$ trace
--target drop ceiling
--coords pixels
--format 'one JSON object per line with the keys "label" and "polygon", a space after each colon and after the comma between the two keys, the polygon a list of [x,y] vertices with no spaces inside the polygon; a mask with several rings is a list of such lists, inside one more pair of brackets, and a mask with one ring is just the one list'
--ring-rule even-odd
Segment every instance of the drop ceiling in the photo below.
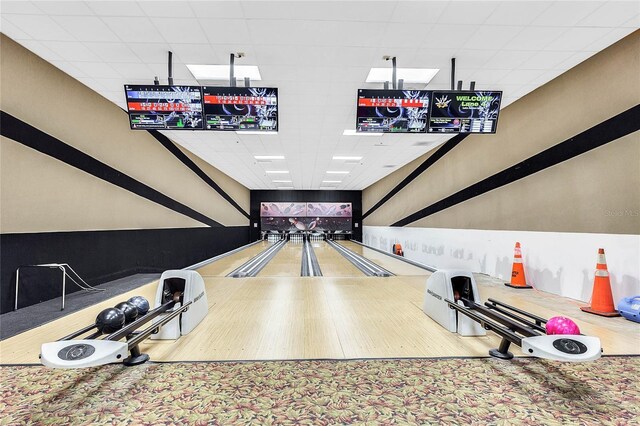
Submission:
{"label": "drop ceiling", "polygon": [[[476,82],[476,88],[504,91],[503,108],[632,32],[640,27],[640,1],[383,1],[209,2],[201,1],[142,2],[126,1],[1,1],[1,31],[8,36],[124,109],[123,84],[152,84],[155,75],[166,85],[167,50],[173,51],[175,84],[226,84],[222,82],[196,81],[184,64],[227,64],[231,52],[244,52],[247,56],[236,60],[236,64],[259,66],[263,80],[253,84],[279,88],[280,129],[277,135],[238,135],[230,132],[164,131],[171,139],[250,188],[343,189],[362,189],[449,139],[441,135],[385,135],[381,137],[344,136],[344,129],[354,129],[356,89],[382,87],[378,84],[364,83],[370,68],[391,66],[381,58],[385,55],[397,56],[398,67],[441,69],[426,88],[448,90],[450,83],[450,57],[457,57],[457,79]],[[255,160],[256,155],[285,155],[285,160]],[[363,157],[360,161],[332,160],[335,155]],[[288,170],[288,174],[267,174],[268,170]],[[349,172],[345,174],[326,174],[327,170]],[[283,184],[273,180],[292,180]]]}

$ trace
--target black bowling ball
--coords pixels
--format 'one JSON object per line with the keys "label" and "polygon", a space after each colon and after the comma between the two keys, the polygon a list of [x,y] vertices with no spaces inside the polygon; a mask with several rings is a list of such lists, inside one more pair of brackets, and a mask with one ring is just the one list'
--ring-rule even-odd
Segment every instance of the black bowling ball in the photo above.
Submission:
{"label": "black bowling ball", "polygon": [[136,320],[138,316],[138,308],[130,302],[127,301],[119,303],[114,307],[123,311],[125,316],[125,323],[128,324]]}
{"label": "black bowling ball", "polygon": [[115,308],[108,308],[99,313],[96,319],[96,327],[100,332],[104,334],[108,334],[113,333],[119,330],[124,326],[125,322],[125,315],[123,311],[119,309]]}
{"label": "black bowling ball", "polygon": [[138,311],[138,317],[141,317],[147,314],[150,308],[149,301],[148,303],[147,299],[141,296],[135,296],[131,298],[127,301],[136,307]]}

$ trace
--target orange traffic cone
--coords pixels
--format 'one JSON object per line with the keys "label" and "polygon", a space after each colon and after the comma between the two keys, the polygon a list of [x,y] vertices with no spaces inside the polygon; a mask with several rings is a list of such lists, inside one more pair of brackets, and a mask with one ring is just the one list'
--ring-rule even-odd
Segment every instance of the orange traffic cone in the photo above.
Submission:
{"label": "orange traffic cone", "polygon": [[598,252],[598,256],[591,302],[591,306],[587,307],[581,307],[580,309],[585,312],[607,317],[613,317],[620,316],[614,305],[610,282],[609,274],[607,268],[604,249],[600,248]]}
{"label": "orange traffic cone", "polygon": [[529,289],[533,287],[526,283],[524,268],[522,258],[520,243],[516,241],[514,252],[514,257],[511,280],[510,283],[505,283],[505,285],[512,288],[523,289]]}

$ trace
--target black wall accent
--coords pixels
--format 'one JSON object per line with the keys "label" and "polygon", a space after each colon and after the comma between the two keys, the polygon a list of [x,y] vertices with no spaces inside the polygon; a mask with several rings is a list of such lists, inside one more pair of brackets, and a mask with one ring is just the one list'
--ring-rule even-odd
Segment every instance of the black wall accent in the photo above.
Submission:
{"label": "black wall accent", "polygon": [[0,133],[4,136],[90,174],[138,195],[207,225],[214,227],[223,226],[218,222],[165,195],[158,191],[132,178],[73,147],[1,110],[0,115]]}
{"label": "black wall accent", "polygon": [[[362,191],[343,191],[321,190],[252,190],[250,194],[250,237],[252,242],[260,238],[260,202],[267,202],[352,202],[354,230],[352,235],[355,240],[362,241]],[[355,223],[359,225],[355,229]],[[257,227],[253,226],[257,223]]]}
{"label": "black wall accent", "polygon": [[[21,265],[48,263],[69,263],[89,284],[94,285],[139,273],[161,272],[168,269],[179,269],[239,247],[249,242],[248,226],[235,227],[214,227],[134,230],[64,232],[17,234],[3,234],[0,240],[0,297],[1,301],[0,314],[12,310],[15,294],[15,271]],[[19,306],[22,307],[60,296],[61,292],[60,272],[53,274],[40,268],[37,275],[30,267],[22,272]],[[67,287],[68,293],[76,290],[76,286],[70,283]]]}
{"label": "black wall accent", "polygon": [[637,105],[569,139],[543,151],[517,164],[457,192],[394,223],[390,226],[398,227],[406,225],[470,199],[518,180],[540,171],[568,160],[634,132],[640,130],[640,105]]}
{"label": "black wall accent", "polygon": [[249,214],[242,209],[226,192],[201,169],[186,155],[167,137],[158,131],[156,130],[148,130],[149,133],[177,158],[212,188],[217,192],[235,208],[247,218],[250,218]]}
{"label": "black wall accent", "polygon": [[467,134],[459,134],[450,139],[441,146],[430,156],[404,179],[399,183],[377,203],[363,215],[362,219],[364,219],[384,204],[401,190],[425,171],[432,165],[440,159],[456,146],[469,135]]}

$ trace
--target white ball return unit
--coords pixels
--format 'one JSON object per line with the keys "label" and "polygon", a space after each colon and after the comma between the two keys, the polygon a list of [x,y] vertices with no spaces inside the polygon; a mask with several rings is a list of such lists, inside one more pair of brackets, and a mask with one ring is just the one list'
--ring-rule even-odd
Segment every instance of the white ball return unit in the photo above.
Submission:
{"label": "white ball return unit", "polygon": [[491,356],[502,359],[511,359],[514,355],[508,350],[512,343],[521,347],[523,353],[533,356],[552,360],[573,362],[592,361],[600,358],[602,350],[599,338],[585,335],[547,335],[544,325],[547,320],[520,309],[492,299],[482,305],[474,276],[468,271],[437,270],[427,281],[423,306],[423,311],[446,329],[464,336],[473,336],[484,335],[486,330],[492,331],[502,338],[499,348],[488,351]]}
{"label": "white ball return unit", "polygon": [[[43,344],[41,348],[40,358],[43,365],[53,368],[84,368],[119,362],[129,366],[141,364],[149,360],[149,355],[140,352],[139,344],[149,337],[156,335],[161,339],[176,339],[191,332],[207,315],[208,305],[203,279],[196,271],[170,270],[163,273],[159,281],[155,304],[155,308],[138,317],[132,322],[100,339],[102,333],[95,324],[89,325],[57,341]],[[146,329],[139,329],[149,323]],[[81,335],[85,338],[78,339]]]}

